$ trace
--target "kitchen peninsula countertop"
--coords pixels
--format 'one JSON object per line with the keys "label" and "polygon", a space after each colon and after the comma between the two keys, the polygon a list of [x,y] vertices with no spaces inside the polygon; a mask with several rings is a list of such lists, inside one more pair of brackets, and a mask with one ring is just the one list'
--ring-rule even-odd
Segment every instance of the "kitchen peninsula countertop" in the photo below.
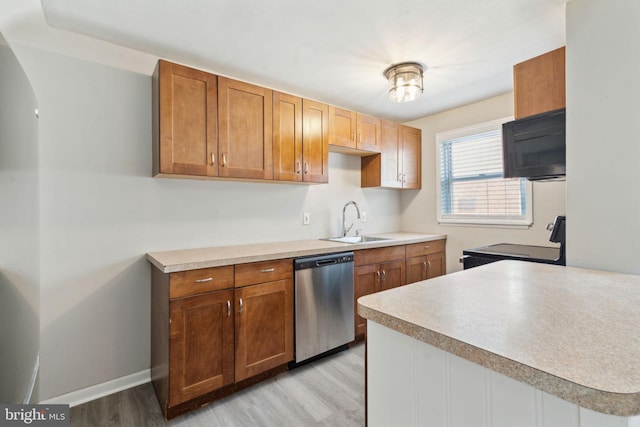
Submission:
{"label": "kitchen peninsula countertop", "polygon": [[270,260],[324,254],[363,249],[376,248],[410,244],[442,239],[446,239],[447,235],[401,232],[371,234],[367,236],[387,238],[387,240],[359,243],[343,243],[317,239],[225,246],[147,253],[147,259],[163,273],[168,273],[196,269]]}
{"label": "kitchen peninsula countertop", "polygon": [[498,262],[362,297],[358,301],[358,313],[369,320],[583,407],[607,414],[622,416],[640,415],[640,276],[516,261]]}

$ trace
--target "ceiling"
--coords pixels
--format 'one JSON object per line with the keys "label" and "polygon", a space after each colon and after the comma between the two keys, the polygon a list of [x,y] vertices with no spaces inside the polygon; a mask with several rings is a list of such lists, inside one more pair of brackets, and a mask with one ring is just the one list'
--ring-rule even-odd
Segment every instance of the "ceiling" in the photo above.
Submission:
{"label": "ceiling", "polygon": [[[404,122],[512,91],[512,65],[559,47],[565,44],[565,0],[285,0],[41,0],[46,22],[53,27],[77,33],[211,72],[384,118]],[[387,99],[387,83],[382,73],[389,65],[406,61],[416,61],[425,64],[424,93],[417,101],[395,104]]]}

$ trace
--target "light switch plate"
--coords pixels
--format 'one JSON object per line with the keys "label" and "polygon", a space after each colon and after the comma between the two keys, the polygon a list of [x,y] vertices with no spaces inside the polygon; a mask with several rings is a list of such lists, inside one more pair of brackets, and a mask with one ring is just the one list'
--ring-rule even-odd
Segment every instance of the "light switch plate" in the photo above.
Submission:
{"label": "light switch plate", "polygon": [[309,225],[310,223],[310,213],[305,212],[304,214],[303,212],[303,225]]}

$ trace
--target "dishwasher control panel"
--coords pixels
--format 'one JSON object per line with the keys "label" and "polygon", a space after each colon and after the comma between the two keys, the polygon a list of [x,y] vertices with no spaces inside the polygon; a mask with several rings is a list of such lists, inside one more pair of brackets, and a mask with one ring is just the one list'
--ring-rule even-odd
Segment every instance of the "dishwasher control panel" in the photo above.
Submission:
{"label": "dishwasher control panel", "polygon": [[353,262],[354,260],[354,256],[353,252],[348,252],[342,253],[315,256],[295,259],[294,268],[295,270],[299,270],[311,268],[316,268],[330,265]]}

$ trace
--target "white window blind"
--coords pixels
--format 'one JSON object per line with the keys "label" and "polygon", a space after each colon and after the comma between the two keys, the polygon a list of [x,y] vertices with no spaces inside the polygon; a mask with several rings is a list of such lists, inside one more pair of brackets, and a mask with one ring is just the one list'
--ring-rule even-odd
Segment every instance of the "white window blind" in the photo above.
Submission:
{"label": "white window blind", "polygon": [[439,157],[439,213],[438,217],[440,222],[508,225],[531,225],[530,184],[524,179],[503,179],[501,122],[509,120],[505,119],[438,135]]}

